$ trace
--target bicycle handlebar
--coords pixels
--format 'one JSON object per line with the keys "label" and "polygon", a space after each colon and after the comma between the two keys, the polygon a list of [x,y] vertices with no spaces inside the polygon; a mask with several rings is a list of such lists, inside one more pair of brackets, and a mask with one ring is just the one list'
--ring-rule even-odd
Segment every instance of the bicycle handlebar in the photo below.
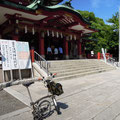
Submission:
{"label": "bicycle handlebar", "polygon": [[[45,77],[41,78],[33,78],[20,80],[12,81],[7,82],[3,83],[0,83],[0,91],[4,89],[5,88],[16,85],[27,83],[31,82],[40,81],[40,80],[47,81],[43,78]],[[51,73],[51,78],[54,78],[56,74],[56,73],[52,74]],[[47,78],[47,80],[48,80],[48,79]]]}
{"label": "bicycle handlebar", "polygon": [[53,80],[51,79],[55,77],[57,73],[52,73],[54,74],[50,73],[50,78],[46,79],[43,77],[42,81],[44,82],[45,88],[47,83],[48,85],[48,81],[49,82]]}

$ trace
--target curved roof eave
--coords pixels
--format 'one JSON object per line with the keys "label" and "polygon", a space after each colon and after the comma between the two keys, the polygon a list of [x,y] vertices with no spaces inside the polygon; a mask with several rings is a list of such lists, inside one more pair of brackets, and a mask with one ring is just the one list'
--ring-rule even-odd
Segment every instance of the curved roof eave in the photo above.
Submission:
{"label": "curved roof eave", "polygon": [[19,4],[13,3],[9,1],[0,0],[0,4],[1,4],[9,6],[16,8],[17,8],[29,11],[33,11],[33,10],[24,6]]}
{"label": "curved roof eave", "polygon": [[45,6],[38,4],[36,4],[33,6],[31,8],[26,6],[26,7],[19,4],[11,3],[13,2],[5,1],[1,0],[0,3],[11,6],[12,7],[18,8],[21,9],[28,11],[34,12],[33,11],[35,12],[38,8],[39,10],[39,8],[47,11],[52,11],[50,12],[54,11],[57,12],[55,11],[61,10],[69,12],[79,17],[83,22],[84,23],[89,25],[92,23],[89,22],[81,16],[81,15],[78,11],[71,8],[67,6],[63,5],[59,5],[49,6]]}
{"label": "curved roof eave", "polygon": [[91,25],[91,23],[86,20],[86,19],[82,17],[80,13],[78,11],[71,8],[67,6],[63,5],[47,6],[38,5],[33,8],[30,8],[36,10],[40,8],[41,10],[41,8],[47,11],[52,11],[50,12],[54,11],[57,12],[55,11],[61,10],[69,12],[77,16],[86,24]]}

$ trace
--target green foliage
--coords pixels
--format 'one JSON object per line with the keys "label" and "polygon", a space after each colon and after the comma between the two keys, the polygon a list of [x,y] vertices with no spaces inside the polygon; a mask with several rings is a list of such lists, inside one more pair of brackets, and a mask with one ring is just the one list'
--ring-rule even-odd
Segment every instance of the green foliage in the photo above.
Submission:
{"label": "green foliage", "polygon": [[96,17],[94,13],[93,12],[83,11],[78,10],[82,16],[82,17],[86,19],[91,23],[91,27],[99,30],[99,32],[94,33],[88,38],[92,39],[96,39],[98,41],[93,41],[86,43],[87,50],[93,50],[96,52],[94,53],[101,52],[101,48],[106,48],[108,52],[109,52],[115,56],[116,57],[117,57],[118,49],[118,41],[119,37],[118,39],[119,34],[118,27],[119,29],[119,24],[118,20],[119,16],[118,12],[114,15],[108,20],[106,21],[111,24],[109,25],[104,23],[103,19]]}

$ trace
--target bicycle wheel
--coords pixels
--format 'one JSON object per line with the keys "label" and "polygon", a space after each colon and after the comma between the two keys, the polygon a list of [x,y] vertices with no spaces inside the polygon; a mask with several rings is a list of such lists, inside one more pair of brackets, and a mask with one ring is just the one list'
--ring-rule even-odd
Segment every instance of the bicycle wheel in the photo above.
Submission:
{"label": "bicycle wheel", "polygon": [[45,118],[48,116],[49,116],[49,115],[51,111],[51,103],[47,100],[43,100],[43,101],[38,103],[38,110],[40,117]]}

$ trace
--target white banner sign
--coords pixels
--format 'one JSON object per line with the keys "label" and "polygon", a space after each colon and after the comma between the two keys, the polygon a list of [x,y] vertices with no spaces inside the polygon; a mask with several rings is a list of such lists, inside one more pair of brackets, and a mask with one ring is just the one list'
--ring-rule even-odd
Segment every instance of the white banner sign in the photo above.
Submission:
{"label": "white banner sign", "polygon": [[29,46],[28,42],[17,42],[17,51],[19,63],[20,67],[19,65],[20,69],[26,69],[31,68],[31,62],[30,57]]}
{"label": "white banner sign", "polygon": [[105,63],[106,63],[106,57],[105,53],[104,48],[102,48],[102,52]]}
{"label": "white banner sign", "polygon": [[1,51],[2,57],[2,66],[3,70],[7,70],[18,69],[24,69],[31,68],[31,62],[30,58],[29,47],[28,42],[18,42],[11,40],[0,40]]}
{"label": "white banner sign", "polygon": [[17,54],[16,41],[9,41],[9,47],[10,55],[11,65],[11,69],[19,69],[18,59]]}
{"label": "white banner sign", "polygon": [[5,40],[3,41],[1,41],[1,47],[2,61],[2,66],[3,70],[10,70],[11,68],[11,67],[10,64],[11,66],[10,62],[11,64],[10,57],[9,45],[9,41]]}

